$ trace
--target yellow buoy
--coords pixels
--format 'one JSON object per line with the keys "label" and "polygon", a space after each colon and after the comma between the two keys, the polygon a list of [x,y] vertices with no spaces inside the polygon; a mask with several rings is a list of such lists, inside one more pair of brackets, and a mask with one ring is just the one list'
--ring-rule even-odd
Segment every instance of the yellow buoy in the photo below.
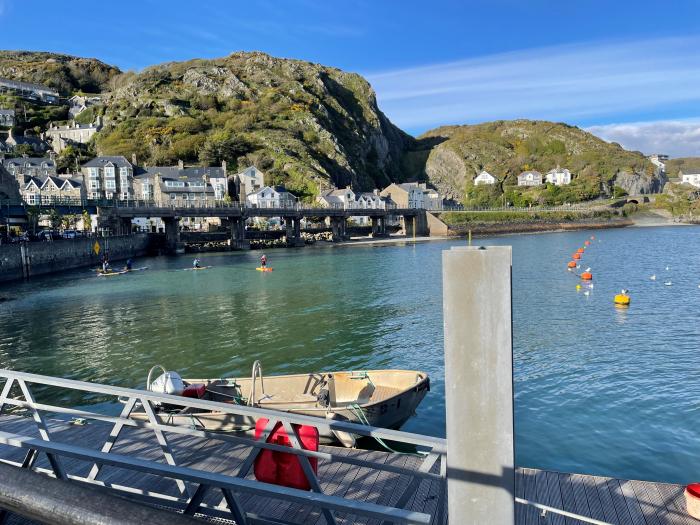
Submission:
{"label": "yellow buoy", "polygon": [[580,286],[582,285],[578,284],[576,286],[576,290],[579,291],[580,291],[582,287]]}
{"label": "yellow buoy", "polygon": [[630,304],[630,298],[628,295],[624,294],[616,294],[614,297],[614,302],[616,305],[620,305],[627,306]]}

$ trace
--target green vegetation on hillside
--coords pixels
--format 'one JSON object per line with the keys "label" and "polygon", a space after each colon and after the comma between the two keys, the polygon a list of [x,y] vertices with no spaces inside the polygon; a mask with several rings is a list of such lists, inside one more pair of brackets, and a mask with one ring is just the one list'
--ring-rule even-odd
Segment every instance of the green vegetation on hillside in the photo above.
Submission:
{"label": "green vegetation on hillside", "polygon": [[[464,195],[465,203],[471,205],[495,204],[504,199],[516,205],[543,204],[557,204],[592,199],[602,195],[613,195],[616,176],[621,173],[653,175],[654,167],[641,153],[626,151],[618,144],[606,142],[576,127],[565,124],[540,121],[516,120],[512,121],[500,121],[468,126],[448,126],[432,130],[420,137],[420,141],[429,140],[437,144],[426,159],[425,170],[431,181],[436,184],[446,193],[457,196]],[[571,185],[564,187],[543,186],[536,188],[517,187],[517,175],[523,171],[535,170],[544,174],[558,166],[569,169],[574,177]],[[495,187],[484,189],[473,186],[472,180],[483,168],[500,180]]]}
{"label": "green vegetation on hillside", "polygon": [[97,93],[107,90],[111,79],[120,73],[119,69],[95,59],[75,57],[67,55],[44,52],[10,51],[0,51],[0,77],[9,78],[20,81],[41,84],[55,89],[62,95],[67,96],[79,91],[90,93]]}
{"label": "green vegetation on hillside", "polygon": [[224,159],[232,169],[254,164],[269,175],[271,184],[283,183],[302,197],[310,198],[318,192],[319,184],[350,184],[359,189],[382,187],[399,177],[398,161],[411,138],[393,126],[377,108],[374,92],[366,81],[358,75],[301,61],[277,59],[261,53],[237,53],[225,58],[174,63],[151,67],[139,74],[126,74],[114,80],[115,90],[104,106],[106,127],[97,138],[97,150],[103,154],[137,155],[140,161],[150,164],[168,165],[178,161],[218,164]]}

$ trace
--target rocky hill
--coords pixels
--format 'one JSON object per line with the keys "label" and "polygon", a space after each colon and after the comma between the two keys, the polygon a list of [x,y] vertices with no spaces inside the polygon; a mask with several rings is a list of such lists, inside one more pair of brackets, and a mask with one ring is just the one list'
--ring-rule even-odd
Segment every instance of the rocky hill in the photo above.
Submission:
{"label": "rocky hill", "polygon": [[99,135],[96,148],[103,154],[137,154],[139,161],[150,164],[172,164],[178,160],[216,164],[225,159],[231,168],[254,164],[270,176],[268,183],[285,183],[289,189],[307,198],[317,193],[320,186],[350,184],[359,189],[381,187],[401,177],[399,162],[404,151],[413,146],[414,140],[396,127],[378,110],[374,90],[360,75],[303,61],[274,58],[263,53],[234,53],[226,58],[165,64],[151,67],[138,74],[128,73],[115,80],[114,89],[105,101],[104,116],[106,127]]}
{"label": "rocky hill", "polygon": [[[473,190],[469,181],[484,168],[504,182],[491,190],[484,203],[499,197],[522,170],[535,169],[544,173],[557,165],[569,168],[576,176],[572,185],[544,198],[533,189],[523,202],[567,202],[595,198],[602,192],[613,193],[615,186],[629,193],[660,191],[664,182],[655,174],[653,165],[639,152],[630,152],[570,125],[539,121],[501,121],[468,126],[445,126],[428,132],[416,140],[393,125],[378,108],[374,91],[364,78],[356,74],[304,61],[275,58],[261,52],[242,52],[218,59],[167,63],[147,68],[139,73],[124,73],[97,60],[40,52],[0,51],[0,76],[48,85],[67,95],[78,91],[103,93],[103,105],[92,107],[78,117],[86,123],[101,115],[106,125],[83,154],[136,155],[140,164],[172,165],[178,161],[216,165],[226,160],[230,170],[253,164],[268,174],[267,184],[283,184],[300,196],[311,200],[321,187],[351,185],[358,190],[367,190],[397,181],[422,180],[430,182],[448,196],[460,201]],[[23,105],[27,120],[17,127],[40,130],[52,120],[67,119],[67,108]]]}
{"label": "rocky hill", "polygon": [[516,120],[491,122],[475,125],[441,127],[430,131],[419,137],[419,143],[424,145],[422,154],[415,154],[408,168],[416,175],[423,169],[426,177],[442,191],[459,199],[464,195],[473,177],[484,168],[506,185],[517,184],[517,175],[524,170],[537,170],[544,174],[555,166],[567,167],[576,176],[572,185],[572,197],[591,198],[601,191],[612,192],[615,185],[630,193],[659,191],[663,184],[655,174],[654,167],[642,153],[624,150],[620,145],[606,142],[576,127],[565,124],[542,121]]}
{"label": "rocky hill", "polygon": [[67,55],[44,52],[12,51],[0,51],[0,77],[9,78],[20,81],[42,84],[55,89],[62,95],[70,95],[77,91],[89,93],[98,93],[108,89],[110,80],[121,72],[118,68],[108,65],[96,59],[75,57]]}

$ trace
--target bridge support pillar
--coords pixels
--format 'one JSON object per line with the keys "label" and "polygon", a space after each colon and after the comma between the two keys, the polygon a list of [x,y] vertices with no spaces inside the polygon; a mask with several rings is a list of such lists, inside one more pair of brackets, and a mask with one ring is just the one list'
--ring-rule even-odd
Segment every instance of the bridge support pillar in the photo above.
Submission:
{"label": "bridge support pillar", "polygon": [[428,227],[427,216],[425,210],[417,210],[415,214],[403,216],[404,225],[404,229],[406,237],[429,236],[430,232]]}
{"label": "bridge support pillar", "polygon": [[167,253],[171,254],[182,253],[184,252],[184,243],[180,243],[179,224],[179,217],[170,217],[166,218],[162,218],[165,228],[165,245]]}
{"label": "bridge support pillar", "polygon": [[119,218],[117,225],[117,232],[116,230],[117,235],[130,235],[132,232],[132,220],[129,218]]}
{"label": "bridge support pillar", "polygon": [[231,236],[229,246],[231,250],[241,250],[250,249],[250,241],[246,240],[245,235],[245,219],[241,217],[232,217],[227,220],[229,220]]}
{"label": "bridge support pillar", "polygon": [[287,226],[287,247],[301,247],[305,245],[305,243],[301,236],[301,218],[297,217],[298,218],[289,218],[285,219]]}
{"label": "bridge support pillar", "polygon": [[372,237],[375,238],[387,237],[386,224],[386,217],[371,217],[372,225]]}
{"label": "bridge support pillar", "polygon": [[346,223],[346,217],[331,217],[332,238],[333,242],[339,242],[344,240],[347,238]]}

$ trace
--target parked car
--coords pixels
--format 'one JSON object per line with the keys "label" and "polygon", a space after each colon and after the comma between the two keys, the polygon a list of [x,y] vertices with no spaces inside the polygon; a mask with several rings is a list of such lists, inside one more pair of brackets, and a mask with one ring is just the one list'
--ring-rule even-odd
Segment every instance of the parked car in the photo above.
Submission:
{"label": "parked car", "polygon": [[41,230],[37,235],[38,240],[45,241],[49,241],[60,238],[57,232],[50,230]]}
{"label": "parked car", "polygon": [[75,239],[78,235],[76,231],[74,230],[64,230],[61,236],[65,239]]}

